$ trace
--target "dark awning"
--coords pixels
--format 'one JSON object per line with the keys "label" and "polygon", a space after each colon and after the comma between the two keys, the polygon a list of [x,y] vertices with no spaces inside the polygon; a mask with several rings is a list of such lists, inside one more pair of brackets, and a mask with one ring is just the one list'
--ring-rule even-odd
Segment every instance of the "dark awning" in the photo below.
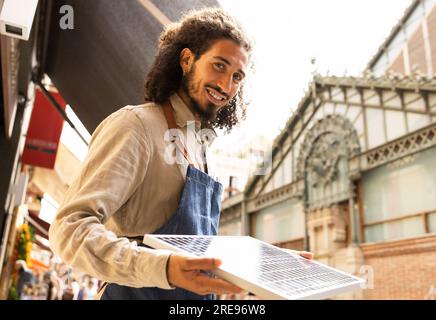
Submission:
{"label": "dark awning", "polygon": [[[79,1],[67,0],[59,1],[55,0],[52,5],[47,52],[44,59],[43,72],[47,73],[63,97],[70,105],[90,132],[109,114],[126,105],[143,103],[143,87],[145,74],[155,57],[157,40],[163,27],[156,17],[156,12],[146,8],[148,4],[155,7],[171,21],[179,19],[183,12],[191,8],[219,5],[215,0],[166,0],[162,1],[136,0],[111,1],[105,0]],[[70,5],[74,10],[74,30],[62,30],[58,24],[62,15],[59,11],[61,5]]]}

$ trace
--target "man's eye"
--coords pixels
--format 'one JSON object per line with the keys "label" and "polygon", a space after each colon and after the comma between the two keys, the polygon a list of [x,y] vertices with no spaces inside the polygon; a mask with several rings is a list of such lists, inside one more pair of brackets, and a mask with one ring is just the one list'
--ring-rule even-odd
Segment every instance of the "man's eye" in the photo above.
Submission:
{"label": "man's eye", "polygon": [[239,73],[235,73],[233,76],[233,78],[235,82],[239,82],[242,81],[243,78],[242,77]]}
{"label": "man's eye", "polygon": [[215,69],[217,69],[219,71],[223,71],[225,68],[224,64],[220,63],[215,63],[214,65]]}

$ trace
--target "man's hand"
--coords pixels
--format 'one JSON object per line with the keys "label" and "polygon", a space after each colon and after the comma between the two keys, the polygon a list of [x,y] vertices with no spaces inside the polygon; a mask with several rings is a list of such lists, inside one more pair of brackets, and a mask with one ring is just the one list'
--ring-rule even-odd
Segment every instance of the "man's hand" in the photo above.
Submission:
{"label": "man's hand", "polygon": [[314,256],[315,255],[311,252],[305,251],[299,251],[290,249],[282,248],[282,249],[291,253],[293,253],[301,256],[309,260],[312,260]]}
{"label": "man's hand", "polygon": [[188,256],[178,253],[173,253],[169,258],[167,268],[167,274],[168,282],[173,286],[182,288],[200,295],[217,294],[242,293],[242,289],[224,280],[217,278],[212,278],[203,272],[200,271],[213,271],[222,263],[221,260],[215,258],[197,257]]}

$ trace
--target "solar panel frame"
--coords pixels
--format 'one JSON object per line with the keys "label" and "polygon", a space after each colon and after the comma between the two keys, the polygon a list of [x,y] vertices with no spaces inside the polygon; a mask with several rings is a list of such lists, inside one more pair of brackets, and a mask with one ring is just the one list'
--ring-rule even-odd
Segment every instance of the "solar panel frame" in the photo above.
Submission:
{"label": "solar panel frame", "polygon": [[[206,248],[202,245],[198,246],[198,242],[210,240],[211,244],[214,241],[244,241],[260,247],[268,248],[281,256],[285,257],[290,256],[298,262],[311,268],[328,272],[345,279],[350,282],[323,287],[319,289],[309,289],[310,293],[306,292],[291,295],[270,285],[249,279],[246,272],[241,272],[227,265],[224,260],[222,265],[217,269],[213,273],[219,277],[228,281],[246,290],[255,294],[263,299],[288,299],[292,300],[307,299],[325,299],[349,291],[361,288],[365,282],[363,279],[357,277],[313,260],[310,261],[296,254],[289,252],[258,239],[247,236],[217,236],[175,235],[168,235],[146,234],[144,237],[143,243],[153,248],[160,249],[164,249],[176,252],[180,252],[194,256],[204,256],[207,251],[210,247]],[[181,246],[186,239],[193,241],[196,249],[201,248],[200,252],[195,252],[184,249]],[[279,283],[286,287],[294,287],[285,279],[280,281],[270,281],[275,287]],[[213,252],[206,255],[224,259],[223,255],[218,252]],[[300,280],[293,279],[294,283],[298,282],[300,286],[304,286],[304,280]],[[169,242],[165,239],[171,239],[172,243]],[[259,266],[265,266],[265,264],[259,264]],[[191,248],[195,247],[191,244]],[[291,272],[287,269],[286,272]]]}

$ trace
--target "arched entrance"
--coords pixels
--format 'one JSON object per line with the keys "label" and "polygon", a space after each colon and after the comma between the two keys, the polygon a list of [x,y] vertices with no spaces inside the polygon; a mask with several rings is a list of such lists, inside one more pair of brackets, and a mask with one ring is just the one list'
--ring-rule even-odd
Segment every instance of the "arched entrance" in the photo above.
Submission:
{"label": "arched entrance", "polygon": [[339,115],[330,115],[318,121],[306,134],[298,159],[297,169],[298,178],[304,179],[304,200],[306,216],[307,233],[309,237],[309,249],[316,254],[318,259],[328,264],[332,264],[333,257],[338,250],[346,247],[349,240],[350,213],[352,213],[354,197],[353,184],[349,174],[348,163],[349,159],[359,154],[360,148],[358,136],[350,121],[346,118]]}

